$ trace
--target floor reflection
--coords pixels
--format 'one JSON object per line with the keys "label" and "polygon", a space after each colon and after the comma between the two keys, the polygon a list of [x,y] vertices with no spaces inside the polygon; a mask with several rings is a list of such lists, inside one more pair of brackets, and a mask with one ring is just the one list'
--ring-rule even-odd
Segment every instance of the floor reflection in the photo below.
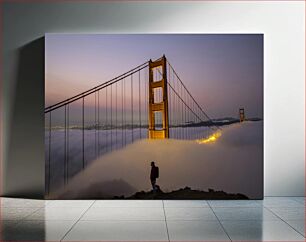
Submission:
{"label": "floor reflection", "polygon": [[221,241],[305,241],[305,197],[267,197],[262,201],[252,200],[248,201],[172,200],[64,200],[53,200],[47,201],[23,199],[1,198],[1,221],[0,228],[2,241],[110,241]]}

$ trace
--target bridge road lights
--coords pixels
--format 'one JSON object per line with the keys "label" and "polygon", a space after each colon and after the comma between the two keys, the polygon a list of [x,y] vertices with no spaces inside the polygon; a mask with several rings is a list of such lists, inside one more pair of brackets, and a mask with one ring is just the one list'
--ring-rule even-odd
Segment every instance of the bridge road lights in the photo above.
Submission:
{"label": "bridge road lights", "polygon": [[240,108],[239,111],[240,122],[246,121],[245,120],[245,112],[244,108]]}
{"label": "bridge road lights", "polygon": [[[165,54],[163,57],[155,61],[150,60],[149,63],[149,139],[162,139],[169,138],[169,130],[168,107],[168,103],[167,80],[167,72],[166,68],[167,64]],[[161,112],[162,116],[162,129],[160,130],[156,129],[155,118],[156,112]],[[155,103],[154,98],[154,89],[161,88],[162,92],[162,101]],[[154,80],[153,72],[158,70],[161,66],[162,72],[162,80]]]}

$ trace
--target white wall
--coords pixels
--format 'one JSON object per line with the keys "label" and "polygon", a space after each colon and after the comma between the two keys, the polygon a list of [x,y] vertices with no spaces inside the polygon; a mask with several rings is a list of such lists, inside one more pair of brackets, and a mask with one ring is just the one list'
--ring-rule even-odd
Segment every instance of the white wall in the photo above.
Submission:
{"label": "white wall", "polygon": [[[19,48],[38,38],[42,37],[46,33],[73,33],[97,33],[205,33],[264,33],[264,47],[265,61],[264,82],[265,156],[265,195],[272,196],[304,196],[305,148],[305,17],[305,3],[284,1],[256,2],[224,1],[180,2],[174,3],[152,2],[146,3],[136,2],[118,3],[97,2],[85,3],[78,2],[48,3],[3,3],[3,17],[4,21],[3,30],[3,117],[3,151],[4,195],[42,194],[44,183],[44,166],[43,139],[42,127],[34,126],[30,120],[42,120],[43,99],[36,112],[31,112],[31,119],[26,119],[33,131],[25,137],[11,135],[14,118],[17,112],[14,106],[18,100],[23,102],[23,112],[32,111],[27,102],[34,102],[30,97],[17,98],[16,88],[18,84],[16,76]],[[10,156],[10,145],[14,139],[18,139],[20,143],[12,150],[20,155]],[[21,147],[30,139],[33,144],[25,150]]]}

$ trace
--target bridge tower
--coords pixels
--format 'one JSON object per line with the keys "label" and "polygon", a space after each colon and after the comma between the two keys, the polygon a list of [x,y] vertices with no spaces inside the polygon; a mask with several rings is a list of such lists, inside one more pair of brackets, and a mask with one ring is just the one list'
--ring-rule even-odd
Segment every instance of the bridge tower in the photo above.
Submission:
{"label": "bridge tower", "polygon": [[245,120],[245,112],[244,108],[240,108],[239,111],[240,122],[246,121]]}
{"label": "bridge tower", "polygon": [[[169,138],[169,127],[168,106],[168,102],[167,79],[167,62],[164,54],[163,57],[155,61],[150,60],[149,63],[149,139],[162,139]],[[155,115],[159,112],[161,113],[162,121],[162,129],[157,129],[155,122]],[[162,100],[159,102],[155,102],[154,94],[154,90],[161,87],[162,96]],[[158,80],[154,80],[154,70],[158,72],[161,68],[162,79]]]}

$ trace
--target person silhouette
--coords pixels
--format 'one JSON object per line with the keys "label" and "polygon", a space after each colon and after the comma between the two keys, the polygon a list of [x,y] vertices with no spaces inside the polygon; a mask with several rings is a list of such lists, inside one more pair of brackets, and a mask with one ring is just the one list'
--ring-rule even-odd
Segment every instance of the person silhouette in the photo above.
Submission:
{"label": "person silhouette", "polygon": [[156,179],[159,178],[159,169],[156,165],[155,167],[155,163],[153,160],[151,163],[151,169],[150,178],[153,190],[153,191],[157,191],[158,186],[156,184]]}

